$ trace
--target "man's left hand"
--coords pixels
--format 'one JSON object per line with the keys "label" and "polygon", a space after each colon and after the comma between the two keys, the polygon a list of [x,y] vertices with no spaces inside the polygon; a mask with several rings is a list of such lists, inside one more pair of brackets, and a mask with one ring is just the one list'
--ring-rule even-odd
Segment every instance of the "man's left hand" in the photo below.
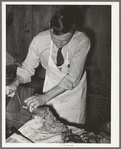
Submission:
{"label": "man's left hand", "polygon": [[28,108],[28,111],[31,113],[33,113],[31,112],[39,106],[44,105],[47,101],[47,96],[38,94],[36,95],[35,95],[26,99],[24,102],[25,102]]}

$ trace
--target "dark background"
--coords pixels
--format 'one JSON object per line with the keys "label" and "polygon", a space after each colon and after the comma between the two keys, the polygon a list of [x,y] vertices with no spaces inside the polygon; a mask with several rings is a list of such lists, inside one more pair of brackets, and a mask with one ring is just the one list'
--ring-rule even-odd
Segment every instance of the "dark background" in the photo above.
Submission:
{"label": "dark background", "polygon": [[[87,95],[87,127],[91,130],[95,130],[100,128],[100,126],[106,122],[110,121],[111,113],[111,52],[111,5],[80,5],[76,6],[60,5],[7,5],[6,10],[6,51],[15,59],[15,63],[17,62],[21,64],[25,58],[27,54],[29,45],[34,36],[40,32],[45,30],[49,28],[49,23],[55,11],[61,9],[61,8],[70,9],[75,16],[77,20],[80,30],[86,32],[89,37],[91,41],[91,48],[87,58],[87,61],[85,67],[87,71],[88,90]],[[8,103],[6,113],[7,125],[8,127],[15,126],[18,128],[24,124],[25,122],[29,120],[31,115],[28,112],[21,108],[16,96]],[[41,65],[37,69],[35,76],[32,78],[32,82],[25,85],[21,85],[18,89],[18,93],[22,101],[33,94],[37,90],[41,92],[44,79],[45,72]],[[13,68],[15,68],[14,64],[6,67],[9,72],[8,77],[12,72],[14,78],[14,73]],[[13,80],[9,78],[7,81],[8,84]]]}

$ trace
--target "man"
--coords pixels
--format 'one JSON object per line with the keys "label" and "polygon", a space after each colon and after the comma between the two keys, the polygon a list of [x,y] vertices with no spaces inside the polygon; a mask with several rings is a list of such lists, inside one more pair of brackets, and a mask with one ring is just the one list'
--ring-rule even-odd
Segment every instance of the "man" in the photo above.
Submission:
{"label": "man", "polygon": [[46,70],[46,72],[43,90],[43,94],[37,94],[25,100],[25,102],[30,112],[31,112],[39,106],[44,105],[48,105],[53,107],[59,116],[59,117],[64,119],[68,122],[79,124],[85,124],[86,95],[86,90],[87,86],[86,81],[86,73],[84,70],[84,66],[86,59],[88,53],[90,48],[90,41],[87,36],[83,33],[78,31],[76,25],[74,18],[68,13],[62,10],[61,10],[55,14],[52,19],[50,23],[50,29],[42,32],[36,35],[31,42],[27,56],[21,67],[18,67],[17,72],[17,76],[11,85],[6,87],[6,94],[12,96],[14,93],[10,94],[11,90],[17,90],[17,87],[22,83],[26,83],[31,81],[31,77],[35,72],[35,68],[41,63]]}

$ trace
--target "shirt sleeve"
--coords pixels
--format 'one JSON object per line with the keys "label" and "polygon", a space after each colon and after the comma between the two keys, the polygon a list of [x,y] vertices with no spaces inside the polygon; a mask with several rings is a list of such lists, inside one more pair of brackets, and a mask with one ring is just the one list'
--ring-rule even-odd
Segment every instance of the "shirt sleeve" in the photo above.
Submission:
{"label": "shirt sleeve", "polygon": [[21,76],[22,78],[23,76],[24,82],[22,83],[26,83],[31,82],[31,75],[32,77],[35,73],[35,69],[39,64],[40,58],[39,54],[40,56],[40,53],[38,53],[38,41],[34,38],[31,43],[29,47],[28,53],[26,58],[22,64],[22,66],[17,68],[17,75]]}
{"label": "shirt sleeve", "polygon": [[90,40],[87,38],[86,40],[81,43],[80,43],[76,46],[75,47],[77,52],[73,55],[71,60],[70,61],[70,67],[69,74],[66,75],[61,81],[58,85],[62,87],[63,88],[72,90],[70,89],[72,89],[76,87],[80,80],[82,76],[84,69],[84,67],[87,56],[88,53],[90,48]]}

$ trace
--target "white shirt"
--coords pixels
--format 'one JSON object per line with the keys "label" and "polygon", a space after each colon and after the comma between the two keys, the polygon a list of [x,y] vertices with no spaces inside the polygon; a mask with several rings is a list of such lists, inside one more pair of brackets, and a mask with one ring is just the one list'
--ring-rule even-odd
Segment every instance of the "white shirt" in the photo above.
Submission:
{"label": "white shirt", "polygon": [[[77,31],[73,36],[69,43],[64,46],[62,50],[62,54],[65,59],[66,57],[67,50],[69,50],[69,61],[70,63],[69,74],[66,75],[61,81],[58,85],[66,89],[73,89],[79,82],[82,76],[83,70],[84,70],[84,66],[90,47],[90,41],[89,39],[84,33]],[[17,70],[17,75],[22,76],[24,79],[24,83],[32,82],[31,81],[31,75],[32,77],[35,73],[35,68],[41,63],[42,66],[46,69],[48,65],[48,60],[50,52],[51,38],[50,31],[48,30],[46,31],[44,31],[36,35],[33,39],[29,47],[28,53],[26,58],[24,62],[22,63],[22,67],[18,67]],[[56,64],[57,54],[58,49],[57,48],[53,42],[52,58],[55,64]]]}

